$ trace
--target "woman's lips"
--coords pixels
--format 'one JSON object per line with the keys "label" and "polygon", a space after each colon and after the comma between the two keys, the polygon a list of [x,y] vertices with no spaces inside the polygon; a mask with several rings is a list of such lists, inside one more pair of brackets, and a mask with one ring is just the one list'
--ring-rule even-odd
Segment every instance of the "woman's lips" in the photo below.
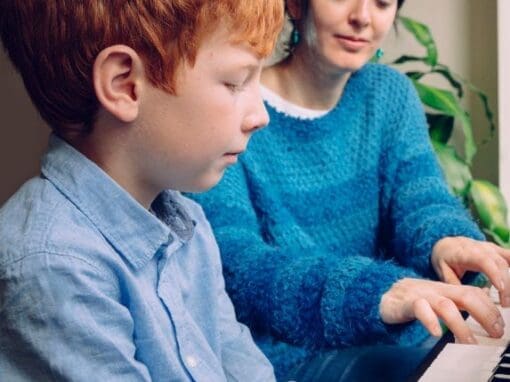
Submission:
{"label": "woman's lips", "polygon": [[346,50],[355,52],[360,50],[366,47],[369,43],[369,41],[365,39],[353,36],[339,35],[335,35],[335,38]]}

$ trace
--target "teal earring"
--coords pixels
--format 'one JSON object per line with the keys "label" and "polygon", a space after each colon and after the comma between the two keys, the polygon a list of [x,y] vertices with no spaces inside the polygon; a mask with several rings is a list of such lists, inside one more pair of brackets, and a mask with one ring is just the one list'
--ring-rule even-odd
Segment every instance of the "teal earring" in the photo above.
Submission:
{"label": "teal earring", "polygon": [[288,54],[292,54],[296,47],[299,43],[301,37],[297,27],[297,23],[296,20],[291,20],[292,25],[292,29],[288,42],[286,49]]}
{"label": "teal earring", "polygon": [[290,37],[291,46],[293,47],[297,46],[300,40],[300,35],[298,30],[294,25],[294,27],[291,33],[291,39]]}
{"label": "teal earring", "polygon": [[379,62],[379,61],[384,55],[384,51],[382,50],[384,49],[378,48],[375,53],[374,57],[372,58],[372,62]]}

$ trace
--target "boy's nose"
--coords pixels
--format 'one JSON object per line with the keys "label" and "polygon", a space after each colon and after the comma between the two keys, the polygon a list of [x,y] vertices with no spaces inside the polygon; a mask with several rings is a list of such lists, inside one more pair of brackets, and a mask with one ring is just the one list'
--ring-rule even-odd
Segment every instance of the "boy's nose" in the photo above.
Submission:
{"label": "boy's nose", "polygon": [[355,0],[353,7],[350,13],[349,18],[350,23],[357,27],[363,27],[367,26],[370,22],[370,17],[369,0]]}
{"label": "boy's nose", "polygon": [[267,111],[263,103],[260,93],[259,94],[251,112],[246,118],[243,126],[243,130],[246,131],[253,132],[266,126],[269,122],[269,116]]}

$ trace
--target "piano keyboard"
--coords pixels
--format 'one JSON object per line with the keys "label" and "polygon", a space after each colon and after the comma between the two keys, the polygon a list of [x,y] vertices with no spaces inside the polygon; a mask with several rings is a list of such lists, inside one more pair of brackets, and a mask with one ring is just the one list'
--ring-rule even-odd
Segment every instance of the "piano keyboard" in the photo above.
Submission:
{"label": "piano keyboard", "polygon": [[501,338],[491,338],[488,334],[471,316],[466,321],[479,345],[472,345],[448,343],[418,381],[423,382],[510,382],[510,308],[502,308],[499,304],[499,298],[496,290],[492,287],[489,294],[498,307],[506,324],[504,333]]}
{"label": "piano keyboard", "polygon": [[506,348],[497,346],[469,345],[449,343],[445,347],[419,380],[421,382],[472,382],[503,381],[510,382],[510,347]]}

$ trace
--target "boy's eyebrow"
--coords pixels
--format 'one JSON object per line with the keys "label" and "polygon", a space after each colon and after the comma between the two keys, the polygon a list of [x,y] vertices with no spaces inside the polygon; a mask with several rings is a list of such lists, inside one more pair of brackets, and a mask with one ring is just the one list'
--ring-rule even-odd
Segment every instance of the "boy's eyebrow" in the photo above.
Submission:
{"label": "boy's eyebrow", "polygon": [[235,69],[241,70],[256,71],[261,67],[261,63],[242,63],[244,64],[234,65]]}

